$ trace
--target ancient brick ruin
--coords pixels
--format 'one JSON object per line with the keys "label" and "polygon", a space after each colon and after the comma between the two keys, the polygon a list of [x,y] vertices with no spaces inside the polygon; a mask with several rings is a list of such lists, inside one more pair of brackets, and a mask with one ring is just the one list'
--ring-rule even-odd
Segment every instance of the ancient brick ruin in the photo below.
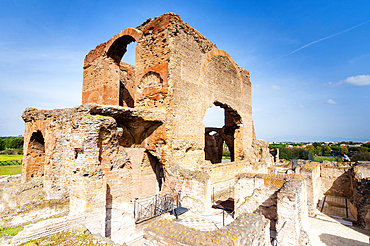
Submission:
{"label": "ancient brick ruin", "polygon": [[[128,28],[89,52],[84,61],[82,105],[66,109],[46,110],[26,109],[21,116],[25,122],[25,138],[22,177],[22,184],[38,183],[37,188],[42,187],[46,200],[69,200],[68,216],[58,222],[72,227],[77,220],[85,225],[92,233],[99,233],[121,244],[132,239],[138,232],[134,216],[134,204],[137,199],[173,191],[179,192],[182,206],[197,211],[209,210],[218,196],[222,196],[227,188],[227,196],[235,199],[235,215],[239,218],[224,229],[225,233],[234,233],[225,239],[229,243],[236,242],[247,245],[269,245],[269,228],[276,233],[275,237],[286,245],[307,245],[305,231],[307,227],[307,216],[313,213],[321,196],[331,188],[338,175],[323,188],[313,180],[325,182],[325,177],[320,177],[320,164],[298,167],[295,175],[278,166],[279,160],[271,155],[266,141],[256,139],[252,120],[251,87],[249,72],[235,64],[228,53],[219,49],[196,30],[184,23],[177,14],[168,13],[153,19],[149,19],[136,28]],[[180,227],[174,222],[164,220],[143,230],[147,245],[187,245],[187,237],[166,237],[157,232],[159,227]],[[224,126],[220,128],[206,128],[202,123],[206,110],[214,104],[224,109]],[[358,217],[369,221],[370,207],[357,196],[353,203],[353,212],[358,204]],[[129,44],[136,41],[136,64],[131,65],[121,61]],[[231,163],[220,163],[224,144],[230,149]],[[367,186],[366,182],[357,181],[352,187]],[[223,232],[204,234],[205,240]],[[246,239],[244,235],[253,235]],[[360,188],[354,188],[358,193]],[[263,216],[249,213],[259,213]]]}

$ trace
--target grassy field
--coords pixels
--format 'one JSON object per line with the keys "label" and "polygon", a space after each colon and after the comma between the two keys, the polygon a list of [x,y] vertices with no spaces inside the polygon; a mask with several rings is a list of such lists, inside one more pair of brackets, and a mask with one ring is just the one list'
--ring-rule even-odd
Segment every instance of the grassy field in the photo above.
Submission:
{"label": "grassy field", "polygon": [[15,160],[21,160],[23,157],[23,155],[0,155],[0,161],[4,161]]}
{"label": "grassy field", "polygon": [[22,166],[20,165],[14,165],[10,166],[0,166],[0,175],[10,175],[21,174],[21,170]]}
{"label": "grassy field", "polygon": [[[335,161],[335,158],[333,157],[327,157],[323,156],[322,159],[328,161]],[[315,157],[314,156],[314,161],[320,161],[321,159],[321,157],[319,156]]]}

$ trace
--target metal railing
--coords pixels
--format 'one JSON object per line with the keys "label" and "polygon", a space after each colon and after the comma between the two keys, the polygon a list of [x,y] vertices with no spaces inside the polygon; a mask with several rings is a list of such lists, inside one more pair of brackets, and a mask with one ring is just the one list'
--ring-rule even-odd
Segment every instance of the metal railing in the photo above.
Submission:
{"label": "metal railing", "polygon": [[179,201],[180,199],[180,192],[173,190],[172,192],[162,193],[158,194],[154,196],[134,200],[134,213],[135,223],[139,223],[155,217],[168,212],[172,211],[174,215],[178,216],[178,209],[180,205]]}

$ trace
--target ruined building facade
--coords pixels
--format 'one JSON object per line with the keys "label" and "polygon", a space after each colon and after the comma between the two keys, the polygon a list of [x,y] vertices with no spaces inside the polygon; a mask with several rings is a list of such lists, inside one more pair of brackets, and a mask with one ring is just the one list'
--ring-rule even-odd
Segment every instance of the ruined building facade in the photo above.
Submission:
{"label": "ruined building facade", "polygon": [[[99,45],[87,55],[84,62],[82,105],[71,109],[49,110],[26,109],[22,116],[25,122],[25,132],[24,159],[22,171],[22,182],[40,179],[49,199],[70,197],[70,214],[83,214],[86,218],[86,225],[91,231],[100,233],[120,243],[134,233],[135,225],[133,218],[133,200],[176,189],[181,195],[182,205],[201,211],[211,207],[211,188],[221,186],[243,172],[254,171],[265,172],[272,161],[267,142],[255,139],[252,117],[251,94],[251,84],[248,71],[238,66],[227,52],[219,49],[196,30],[185,23],[175,14],[169,13],[153,19],[149,19],[138,27],[125,29],[108,41]],[[224,108],[225,126],[219,129],[206,129],[202,122],[206,111],[212,104]],[[121,61],[130,43],[136,43],[136,62],[134,66]],[[227,145],[231,153],[232,162],[226,164],[220,163],[223,143]],[[217,133],[213,136],[208,133],[213,130]]]}
{"label": "ruined building facade", "polygon": [[[225,51],[220,50],[200,33],[182,21],[176,14],[169,13],[153,19],[149,19],[138,27],[125,29],[108,41],[99,45],[87,55],[84,62],[82,104],[73,108],[49,110],[26,109],[21,116],[25,120],[24,153],[22,172],[22,184],[18,185],[13,177],[6,177],[0,180],[0,225],[16,225],[57,215],[63,217],[42,221],[27,228],[17,235],[13,241],[14,245],[60,230],[73,228],[82,223],[93,233],[98,233],[120,244],[144,234],[147,245],[191,245],[190,240],[205,244],[210,240],[220,240],[226,244],[245,245],[270,245],[270,234],[281,245],[309,245],[307,234],[308,216],[315,216],[317,209],[326,210],[325,196],[344,196],[346,216],[350,214],[361,227],[370,228],[370,163],[364,163],[322,163],[310,162],[287,166],[285,161],[280,164],[277,151],[273,160],[266,141],[256,139],[252,120],[251,85],[248,71],[238,66]],[[145,228],[136,226],[134,207],[140,199],[170,192],[176,193],[182,205],[195,211],[204,211],[216,204],[219,197],[233,198],[236,219],[231,224],[216,231],[204,233],[168,220],[153,223]],[[207,128],[202,122],[207,109],[213,105],[224,108],[224,126],[220,128]],[[134,66],[121,61],[130,43],[136,43],[136,61]],[[221,163],[222,152],[228,148],[232,162]],[[1,187],[8,187],[12,192],[8,193]]]}

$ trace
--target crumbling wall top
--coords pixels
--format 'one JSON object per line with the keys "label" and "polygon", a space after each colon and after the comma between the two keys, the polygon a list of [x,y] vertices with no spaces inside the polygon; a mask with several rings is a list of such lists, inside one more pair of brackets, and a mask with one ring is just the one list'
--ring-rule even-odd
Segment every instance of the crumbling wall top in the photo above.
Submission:
{"label": "crumbling wall top", "polygon": [[110,116],[116,119],[119,118],[131,119],[135,118],[139,118],[145,121],[152,121],[165,122],[165,113],[160,111],[152,111],[144,109],[131,108],[111,105],[84,104],[73,108],[60,109],[48,110],[38,110],[34,108],[26,108],[22,114],[22,119],[27,122],[49,118],[56,118],[60,117],[67,118],[78,118],[84,115],[99,115]]}

